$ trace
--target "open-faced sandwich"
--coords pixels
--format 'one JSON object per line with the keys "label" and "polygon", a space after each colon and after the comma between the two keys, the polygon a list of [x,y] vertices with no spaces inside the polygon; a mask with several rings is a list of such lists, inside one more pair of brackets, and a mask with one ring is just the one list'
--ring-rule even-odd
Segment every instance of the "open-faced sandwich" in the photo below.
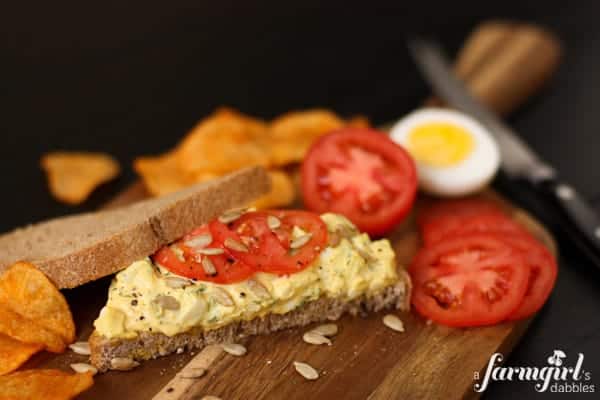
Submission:
{"label": "open-faced sandwich", "polygon": [[208,344],[234,342],[241,336],[262,334],[319,321],[338,319],[344,313],[356,314],[388,308],[408,309],[410,298],[410,280],[403,267],[397,265],[394,253],[388,239],[373,241],[344,217],[331,213],[321,215],[306,211],[255,211],[239,208],[269,190],[269,177],[262,168],[249,168],[222,178],[163,197],[112,210],[63,218],[31,226],[0,237],[0,270],[26,256],[60,288],[74,287],[117,272],[108,292],[108,300],[94,324],[95,331],[90,338],[91,362],[99,370],[132,368],[139,362],[185,349],[200,348]]}

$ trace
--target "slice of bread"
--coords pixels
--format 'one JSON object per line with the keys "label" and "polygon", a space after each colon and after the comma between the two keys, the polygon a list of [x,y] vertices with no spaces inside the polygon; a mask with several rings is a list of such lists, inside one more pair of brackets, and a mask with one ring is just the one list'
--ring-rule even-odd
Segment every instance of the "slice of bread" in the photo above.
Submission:
{"label": "slice of bread", "polygon": [[105,371],[111,369],[111,361],[116,358],[123,358],[139,361],[147,360],[173,353],[181,349],[200,349],[208,345],[218,343],[231,343],[248,336],[269,333],[289,328],[305,326],[311,323],[339,319],[345,312],[354,315],[394,308],[401,310],[409,310],[411,286],[410,278],[404,269],[399,269],[399,280],[374,297],[363,297],[349,301],[342,301],[330,298],[322,298],[308,303],[297,309],[284,314],[268,314],[264,317],[246,321],[235,322],[214,330],[205,331],[197,329],[171,336],[153,332],[142,332],[134,339],[109,339],[94,331],[89,340],[91,351],[90,361],[100,371]]}
{"label": "slice of bread", "polygon": [[199,184],[166,196],[142,201],[131,205],[115,209],[68,216],[31,225],[0,236],[0,273],[17,261],[30,261],[41,270],[60,288],[72,288],[114,273],[125,268],[135,261],[150,255],[163,246],[176,240],[194,228],[212,219],[229,209],[245,205],[269,190],[270,181],[265,169],[258,167],[241,170],[218,179]]}

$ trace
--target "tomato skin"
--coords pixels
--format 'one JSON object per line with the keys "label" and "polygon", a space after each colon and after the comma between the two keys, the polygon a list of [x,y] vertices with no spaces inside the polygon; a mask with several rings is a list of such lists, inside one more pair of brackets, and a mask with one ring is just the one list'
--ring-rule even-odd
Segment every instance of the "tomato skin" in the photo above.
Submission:
{"label": "tomato skin", "polygon": [[530,279],[525,297],[519,308],[508,317],[508,320],[517,320],[526,318],[531,316],[541,309],[550,295],[555,285],[558,274],[558,267],[555,257],[540,243],[530,235],[523,236],[515,235],[507,235],[495,234],[499,239],[507,243],[522,253],[528,267],[531,271]]}
{"label": "tomato skin", "polygon": [[[327,227],[318,214],[306,211],[273,210],[247,213],[232,224],[232,229],[243,238],[259,238],[256,243],[248,242],[250,252],[238,255],[242,260],[257,270],[284,275],[301,271],[310,265],[327,245],[328,237]],[[290,247],[292,232],[294,226],[302,229],[311,235],[310,241],[292,252]],[[279,227],[272,229],[267,225],[269,216],[277,218],[280,223]]]}
{"label": "tomato skin", "polygon": [[504,321],[520,306],[527,290],[530,272],[521,253],[499,239],[487,234],[471,234],[458,237],[452,237],[423,248],[418,252],[409,269],[414,288],[412,302],[416,310],[425,317],[444,325],[456,327],[465,327],[491,325]]}
{"label": "tomato skin", "polygon": [[345,128],[320,137],[310,148],[302,164],[301,175],[304,202],[307,208],[318,213],[333,212],[345,215],[361,230],[372,235],[383,235],[394,227],[410,212],[417,190],[417,176],[415,164],[410,155],[400,146],[383,133],[369,129]]}

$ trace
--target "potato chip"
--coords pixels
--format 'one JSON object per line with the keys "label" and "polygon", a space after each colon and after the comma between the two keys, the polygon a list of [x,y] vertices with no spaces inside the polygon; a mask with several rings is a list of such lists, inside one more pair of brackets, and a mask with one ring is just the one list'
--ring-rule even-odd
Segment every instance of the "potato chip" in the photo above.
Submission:
{"label": "potato chip", "polygon": [[244,167],[256,165],[266,166],[270,163],[269,152],[262,141],[266,135],[267,125],[263,121],[249,117],[229,109],[219,109],[211,116],[203,120],[191,130],[178,147],[177,154],[180,169],[186,173],[195,176],[199,173],[212,173],[221,174],[233,171]]}
{"label": "potato chip", "polygon": [[24,363],[33,355],[45,347],[41,344],[26,344],[2,334],[0,334],[0,375],[4,375],[13,371],[20,367]]}
{"label": "potato chip", "polygon": [[43,344],[46,350],[57,353],[63,352],[67,346],[59,334],[53,332],[43,327],[13,311],[0,303],[0,333],[22,342],[33,344]]}
{"label": "potato chip", "polygon": [[92,386],[94,382],[92,372],[71,374],[59,370],[47,369],[34,369],[30,370],[21,371],[0,377],[0,399],[5,400],[67,400],[72,399]]}
{"label": "potato chip", "polygon": [[180,170],[175,151],[171,151],[162,155],[154,157],[143,157],[137,158],[134,162],[134,169],[142,178],[146,188],[153,196],[159,196],[179,190],[191,184],[193,182]]}
{"label": "potato chip", "polygon": [[271,188],[270,192],[256,200],[252,205],[253,206],[260,209],[264,209],[280,207],[289,205],[296,199],[296,192],[294,184],[290,176],[282,170],[273,170],[268,172],[271,179]]}
{"label": "potato chip", "polygon": [[102,153],[68,152],[53,152],[43,156],[41,160],[41,165],[47,175],[50,190],[54,197],[59,200],[69,204],[78,204],[84,201],[92,192],[96,187],[115,178],[119,174],[120,168],[118,162],[110,156]]}
{"label": "potato chip", "polygon": [[73,342],[75,338],[75,325],[68,305],[63,295],[49,279],[33,265],[25,262],[18,262],[5,271],[0,277],[0,303],[13,311],[43,327],[57,334],[68,344]]}
{"label": "potato chip", "polygon": [[271,150],[272,162],[276,165],[283,165],[295,162],[300,162],[308,149],[315,140],[322,135],[345,125],[345,122],[330,111],[322,109],[315,109],[311,110],[290,112],[273,120],[269,127],[269,139],[271,142]]}

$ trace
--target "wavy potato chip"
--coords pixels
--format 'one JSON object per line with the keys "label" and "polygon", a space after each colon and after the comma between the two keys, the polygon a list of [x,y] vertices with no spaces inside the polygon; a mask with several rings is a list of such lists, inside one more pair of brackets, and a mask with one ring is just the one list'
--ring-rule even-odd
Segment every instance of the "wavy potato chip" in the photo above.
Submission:
{"label": "wavy potato chip", "polygon": [[49,187],[51,192],[55,198],[63,202],[74,205],[79,204],[85,200],[93,191],[98,186],[113,179],[119,174],[120,170],[118,162],[111,156],[101,153],[73,152],[52,152],[43,156],[41,160],[41,166],[47,175]]}
{"label": "wavy potato chip", "polygon": [[271,179],[271,188],[270,192],[259,198],[251,205],[259,209],[265,209],[286,206],[292,203],[296,197],[296,190],[292,179],[286,172],[278,170],[273,170],[268,172]]}
{"label": "wavy potato chip", "polygon": [[75,326],[70,309],[63,295],[45,275],[33,265],[25,262],[17,262],[4,272],[0,277],[0,303],[13,311],[43,327],[59,335],[66,344],[72,343],[75,338]]}
{"label": "wavy potato chip", "polygon": [[190,175],[195,176],[200,173],[209,173],[224,174],[245,167],[255,165],[267,166],[270,162],[268,150],[263,142],[268,127],[265,122],[242,114],[229,109],[220,109],[194,127],[177,147],[177,156],[180,170]]}
{"label": "wavy potato chip", "polygon": [[272,121],[269,127],[269,140],[271,144],[271,154],[273,163],[278,166],[296,162],[300,162],[311,145],[318,137],[333,130],[338,129],[345,125],[345,121],[340,118],[330,111],[323,109],[315,109],[311,110],[299,111],[290,112],[279,117]]}
{"label": "wavy potato chip", "polygon": [[24,343],[37,344],[43,344],[45,349],[51,352],[60,353],[64,351],[67,346],[60,335],[50,330],[43,327],[13,311],[0,303],[0,333]]}
{"label": "wavy potato chip", "polygon": [[23,343],[0,333],[0,375],[4,375],[13,371],[20,367],[24,363],[33,355],[45,347],[41,344],[31,344]]}
{"label": "wavy potato chip", "polygon": [[34,369],[30,370],[21,371],[0,377],[0,399],[5,400],[67,400],[72,399],[92,386],[94,382],[92,372],[71,374],[59,370],[47,369]]}

